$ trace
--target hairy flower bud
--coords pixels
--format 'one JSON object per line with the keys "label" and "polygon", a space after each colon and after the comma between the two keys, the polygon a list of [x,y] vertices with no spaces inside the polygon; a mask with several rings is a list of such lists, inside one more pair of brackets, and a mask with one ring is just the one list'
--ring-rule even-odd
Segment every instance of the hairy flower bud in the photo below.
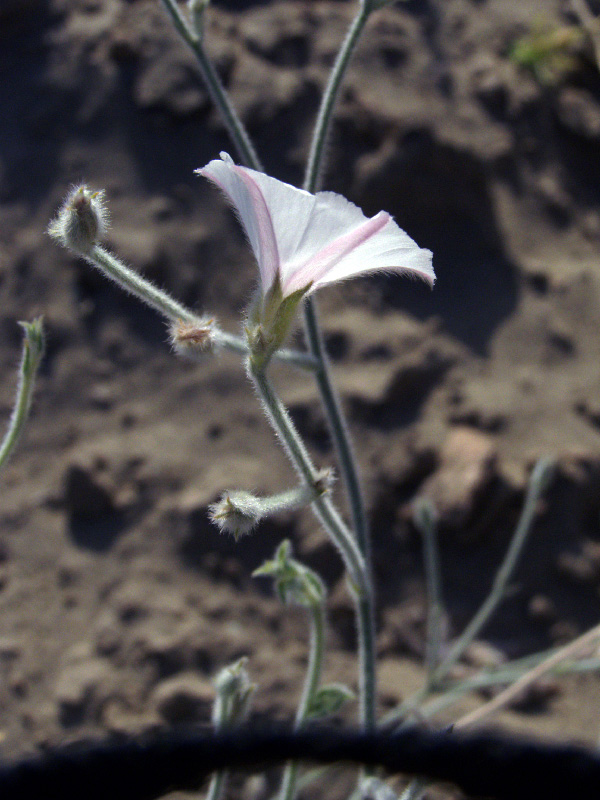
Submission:
{"label": "hairy flower bud", "polygon": [[170,325],[169,330],[169,337],[174,350],[179,356],[194,358],[212,350],[215,345],[215,322],[213,318],[192,322],[180,319]]}
{"label": "hairy flower bud", "polygon": [[226,492],[220,500],[209,507],[209,517],[219,528],[223,533],[231,533],[236,540],[245,535],[250,534],[263,516],[261,500],[255,496],[245,491]]}
{"label": "hairy flower bud", "polygon": [[82,255],[87,255],[95,244],[99,242],[106,232],[108,225],[108,213],[104,203],[104,190],[93,192],[85,185],[77,185],[69,192],[55,219],[51,222],[48,228],[48,233],[63,246]]}
{"label": "hairy flower bud", "polygon": [[237,661],[221,670],[215,678],[214,683],[217,695],[213,709],[213,723],[218,730],[229,728],[244,722],[249,711],[251,699],[256,687],[251,681],[246,666],[248,658],[244,656]]}

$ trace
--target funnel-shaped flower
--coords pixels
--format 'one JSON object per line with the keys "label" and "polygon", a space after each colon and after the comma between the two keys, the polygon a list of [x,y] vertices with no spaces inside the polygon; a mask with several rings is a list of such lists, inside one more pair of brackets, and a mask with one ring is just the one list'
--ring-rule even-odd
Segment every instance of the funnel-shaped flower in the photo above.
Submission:
{"label": "funnel-shaped flower", "polygon": [[435,279],[431,252],[420,248],[393,220],[387,212],[380,212],[372,218],[367,218],[359,208],[342,196],[332,192],[320,192],[314,195],[248,168],[236,166],[228,155],[223,153],[220,160],[214,160],[197,172],[215,183],[225,194],[237,213],[258,263],[263,297],[277,284],[284,299],[298,292],[306,294],[330,283],[379,270],[396,272],[423,278],[432,286]]}

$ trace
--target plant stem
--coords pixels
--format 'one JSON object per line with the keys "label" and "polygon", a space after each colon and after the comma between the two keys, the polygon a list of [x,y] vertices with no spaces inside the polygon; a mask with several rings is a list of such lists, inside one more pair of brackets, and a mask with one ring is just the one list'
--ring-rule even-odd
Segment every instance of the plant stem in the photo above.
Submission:
{"label": "plant stem", "polygon": [[597,641],[600,637],[600,624],[589,630],[567,645],[561,648],[532,669],[523,675],[519,679],[489,702],[459,719],[455,725],[455,729],[461,729],[480,721],[494,712],[500,709],[516,697],[526,688],[553,669],[561,662],[574,656]]}
{"label": "plant stem", "polygon": [[359,11],[352,22],[332,68],[326,88],[322,98],[311,142],[303,187],[307,191],[313,193],[319,189],[319,185],[325,148],[329,134],[335,106],[341,85],[354,50],[369,16],[371,10],[361,3]]}
{"label": "plant stem", "polygon": [[248,134],[219,78],[218,74],[204,47],[203,39],[193,32],[175,0],[162,0],[164,6],[171,18],[175,27],[197,58],[203,80],[213,102],[219,111],[223,122],[241,160],[245,165],[262,172],[262,166]]}
{"label": "plant stem", "polygon": [[212,776],[206,798],[206,800],[220,800],[224,792],[228,777],[228,773],[225,769],[217,772]]}
{"label": "plant stem", "polygon": [[[318,320],[316,305],[312,296],[304,300],[304,318],[308,349],[318,364],[315,375],[349,501],[353,528],[368,574],[371,575],[371,553],[367,517],[356,463],[343,413],[330,377],[328,361]],[[369,15],[369,10],[362,5],[352,23],[333,66],[321,103],[313,133],[303,188],[312,193],[318,190],[326,144],[340,87],[353,52]],[[375,641],[374,630],[374,594],[371,590],[357,605],[357,623],[359,638],[359,659],[361,722],[367,729],[375,726],[376,686]]]}
{"label": "plant stem", "polygon": [[439,683],[455,664],[488,621],[505,595],[506,589],[533,523],[538,501],[549,480],[550,463],[545,459],[540,459],[535,466],[530,479],[523,509],[516,529],[504,559],[497,572],[490,592],[480,608],[433,675],[433,683]]}
{"label": "plant stem", "polygon": [[[506,588],[533,522],[538,500],[549,484],[552,473],[552,461],[541,457],[532,470],[522,513],[505,557],[495,577],[492,589],[479,610],[442,663],[437,668],[431,679],[411,697],[403,701],[397,708],[386,714],[381,723],[388,726],[399,720],[401,724],[413,712],[417,712],[424,701],[428,699],[435,689],[439,687],[445,677],[494,612],[504,596]],[[450,691],[459,690],[461,687],[453,687]]]}
{"label": "plant stem", "polygon": [[337,394],[332,384],[328,361],[319,324],[316,305],[313,297],[309,296],[304,302],[304,320],[309,351],[316,362],[315,377],[321,397],[340,467],[340,473],[344,482],[349,500],[352,526],[362,553],[370,562],[370,545],[367,518],[355,459],[347,427]]}
{"label": "plant stem", "polygon": [[427,672],[426,689],[434,688],[436,669],[438,665],[441,645],[441,624],[444,613],[441,586],[441,579],[437,538],[437,529],[433,507],[422,510],[422,514],[414,513],[414,520],[420,529],[423,537],[428,601],[428,611],[426,645],[426,664]]}
{"label": "plant stem", "polygon": [[202,322],[198,316],[149,281],[144,278],[102,247],[96,244],[92,248],[89,254],[85,255],[85,259],[111,279],[127,292],[132,294],[171,321],[181,320],[185,322],[195,323]]}
{"label": "plant stem", "polygon": [[430,785],[431,781],[425,778],[417,777],[412,780],[400,797],[399,800],[418,800],[429,785]]}
{"label": "plant stem", "polygon": [[[310,633],[309,658],[306,677],[303,692],[296,716],[295,725],[296,730],[300,729],[306,721],[311,704],[320,684],[323,663],[324,647],[325,610],[322,602],[314,605],[309,609],[310,617]],[[286,767],[283,778],[280,793],[280,800],[293,800],[296,792],[296,786],[298,771],[298,762],[290,762]]]}
{"label": "plant stem", "polygon": [[[304,319],[309,350],[319,364],[316,377],[340,464],[340,468],[349,498],[353,527],[363,555],[370,559],[370,550],[368,526],[356,463],[343,414],[329,374],[328,361],[321,334],[315,300],[310,296],[304,301]],[[313,133],[303,186],[306,191],[313,193],[319,189],[325,148],[332,122],[334,109],[349,62],[370,13],[366,5],[361,4],[358,13],[353,20],[334,63],[320,106]]]}
{"label": "plant stem", "polygon": [[[210,327],[214,344],[244,356],[248,356],[248,346],[242,338],[222,331],[213,321],[208,322],[183,305],[126,265],[118,258],[99,245],[94,245],[89,254],[83,256],[90,264],[98,269],[107,277],[112,280],[124,290],[148,305],[171,322],[181,321]],[[281,361],[309,371],[314,371],[318,368],[314,357],[307,353],[282,348],[274,354],[274,358]]]}
{"label": "plant stem", "polygon": [[0,469],[5,465],[13,451],[21,434],[29,413],[33,393],[36,374],[40,364],[44,349],[44,335],[41,317],[30,323],[20,323],[25,331],[22,349],[22,355],[19,370],[19,376],[16,395],[13,409],[8,426],[0,446]]}
{"label": "plant stem", "polygon": [[[318,473],[311,460],[307,450],[283,404],[275,394],[264,370],[254,368],[251,357],[248,361],[248,373],[257,388],[272,426],[280,438],[293,464],[301,478],[312,487],[315,483]],[[356,594],[359,599],[371,593],[370,581],[364,560],[355,540],[327,495],[322,495],[314,500],[312,504],[313,509],[342,555]]]}
{"label": "plant stem", "polygon": [[[366,561],[355,540],[327,495],[323,495],[314,500],[312,508],[332,540],[340,551],[351,581],[356,607],[358,635],[361,724],[370,729],[375,726],[375,675],[373,605],[372,585]],[[254,370],[249,358],[249,373],[256,385],[272,425],[282,441],[292,462],[303,479],[312,485],[315,479],[316,471],[287,411],[274,392],[263,370]]]}

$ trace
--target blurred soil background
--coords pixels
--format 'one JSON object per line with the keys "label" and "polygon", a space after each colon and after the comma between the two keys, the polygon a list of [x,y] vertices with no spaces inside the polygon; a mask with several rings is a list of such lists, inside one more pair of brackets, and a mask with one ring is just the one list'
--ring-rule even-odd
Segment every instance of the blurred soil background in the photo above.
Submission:
{"label": "blurred soil background", "polygon": [[[134,734],[158,727],[209,721],[213,674],[244,654],[257,685],[255,719],[292,719],[305,668],[307,629],[302,612],[279,607],[269,583],[250,575],[285,536],[292,539],[297,554],[322,573],[330,588],[327,677],[356,685],[354,621],[340,561],[309,512],[271,521],[237,545],[207,521],[207,507],[227,487],[274,493],[293,484],[294,474],[270,431],[238,359],[229,353],[190,364],[171,355],[162,320],[51,242],[44,230],[70,185],[81,180],[106,191],[111,213],[110,248],[183,301],[236,332],[257,276],[240,228],[215,189],[192,172],[231,147],[188,53],[157,0],[2,0],[0,7],[0,410],[9,417],[21,338],[17,321],[44,314],[49,342],[30,423],[19,450],[0,478],[0,756],[11,757],[74,739]],[[356,445],[372,522],[382,712],[421,685],[426,608],[421,542],[411,522],[410,500],[424,494],[438,503],[447,639],[457,636],[486,595],[517,520],[530,467],[541,454],[556,458],[557,470],[504,604],[469,657],[472,665],[492,664],[565,642],[599,621],[600,607],[600,77],[589,39],[577,33],[570,3],[557,0],[409,0],[374,14],[356,52],[341,95],[324,187],[344,194],[370,214],[386,208],[420,245],[434,250],[435,290],[397,277],[376,277],[325,290],[317,297],[333,369]],[[322,86],[357,4],[347,1],[215,2],[208,14],[207,45],[271,175],[299,185]],[[547,682],[498,720],[514,729],[566,740],[597,741],[600,682],[590,675]],[[319,465],[331,465],[333,455],[313,383],[305,374],[277,366],[274,377]],[[237,785],[238,796],[259,798],[275,786],[255,779]],[[537,44],[529,68],[513,55],[522,36]]]}

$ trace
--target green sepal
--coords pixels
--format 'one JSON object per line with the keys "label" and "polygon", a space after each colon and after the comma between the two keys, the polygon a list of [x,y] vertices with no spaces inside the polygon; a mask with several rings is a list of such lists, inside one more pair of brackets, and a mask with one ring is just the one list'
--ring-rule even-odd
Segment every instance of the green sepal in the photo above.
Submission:
{"label": "green sepal", "polygon": [[264,296],[258,295],[252,303],[248,315],[248,322],[246,326],[246,332],[252,361],[255,368],[264,368],[274,353],[281,347],[289,332],[299,304],[311,287],[310,283],[306,286],[286,296],[282,292],[279,276],[277,275],[272,285]]}
{"label": "green sepal", "polygon": [[335,714],[345,702],[355,699],[355,695],[349,688],[342,684],[335,683],[323,686],[317,691],[311,700],[309,705],[307,719],[320,719]]}
{"label": "green sepal", "polygon": [[275,591],[283,604],[295,604],[310,608],[323,604],[325,600],[325,587],[320,577],[315,572],[291,557],[292,551],[290,541],[284,540],[277,549],[274,558],[265,562],[253,572],[253,577],[260,576],[269,576],[274,579]]}
{"label": "green sepal", "polygon": [[24,321],[19,322],[24,331],[24,350],[23,371],[25,375],[35,371],[38,367],[44,352],[45,340],[42,317],[39,317],[30,322]]}

